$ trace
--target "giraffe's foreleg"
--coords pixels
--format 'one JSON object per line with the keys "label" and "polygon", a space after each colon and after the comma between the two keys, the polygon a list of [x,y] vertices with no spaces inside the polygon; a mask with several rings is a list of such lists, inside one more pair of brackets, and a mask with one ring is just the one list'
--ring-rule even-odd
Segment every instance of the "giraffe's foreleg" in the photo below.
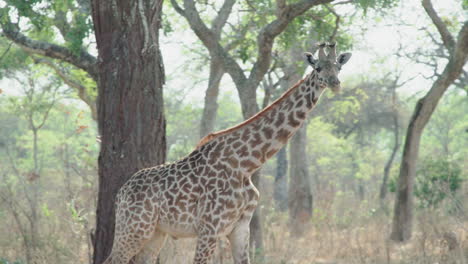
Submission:
{"label": "giraffe's foreleg", "polygon": [[211,260],[215,250],[216,246],[217,238],[216,236],[208,235],[202,235],[198,237],[196,247],[196,251],[195,255],[194,264],[207,264]]}
{"label": "giraffe's foreleg", "polygon": [[251,214],[245,215],[238,221],[236,226],[233,230],[228,236],[231,245],[232,255],[234,260],[234,264],[250,264],[249,253],[249,242],[250,230],[249,226],[252,215]]}

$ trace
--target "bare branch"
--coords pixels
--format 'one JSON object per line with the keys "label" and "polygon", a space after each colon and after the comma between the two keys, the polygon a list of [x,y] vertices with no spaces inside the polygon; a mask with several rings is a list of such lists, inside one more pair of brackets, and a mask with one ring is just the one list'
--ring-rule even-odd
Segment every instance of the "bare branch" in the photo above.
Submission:
{"label": "bare branch", "polygon": [[426,12],[429,16],[439,32],[440,35],[445,46],[449,51],[451,53],[453,50],[455,46],[455,41],[444,22],[442,20],[438,15],[432,5],[431,0],[422,0],[422,4]]}
{"label": "bare branch", "polygon": [[9,51],[13,43],[14,42],[10,42],[6,49],[0,57],[0,61],[3,60],[3,59]]}

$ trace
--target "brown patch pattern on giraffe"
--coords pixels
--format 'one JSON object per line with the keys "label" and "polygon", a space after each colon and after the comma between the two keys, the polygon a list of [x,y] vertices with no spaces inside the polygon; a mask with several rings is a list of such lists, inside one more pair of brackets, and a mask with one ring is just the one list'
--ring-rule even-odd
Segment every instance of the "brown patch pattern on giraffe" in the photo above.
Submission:
{"label": "brown patch pattern on giraffe", "polygon": [[[318,75],[313,73],[291,88],[272,104],[248,120],[229,129],[210,134],[201,140],[196,149],[185,158],[176,162],[145,169],[136,173],[126,182],[117,195],[115,237],[112,252],[105,264],[127,264],[132,257],[147,258],[148,263],[154,263],[159,250],[167,236],[177,237],[198,236],[194,263],[198,264],[207,263],[214,251],[217,237],[229,235],[232,244],[239,244],[243,250],[236,250],[240,255],[234,256],[235,263],[249,263],[248,256],[248,226],[253,213],[258,203],[259,195],[257,190],[251,182],[250,177],[256,170],[279,150],[297,130],[317,101],[323,90],[316,87]],[[151,252],[147,257],[145,252]]]}

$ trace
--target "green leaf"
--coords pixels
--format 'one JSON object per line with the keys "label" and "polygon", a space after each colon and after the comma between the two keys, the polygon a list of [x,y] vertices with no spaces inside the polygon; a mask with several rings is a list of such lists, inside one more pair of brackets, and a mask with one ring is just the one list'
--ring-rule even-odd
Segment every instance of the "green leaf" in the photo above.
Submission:
{"label": "green leaf", "polygon": [[43,213],[45,217],[49,217],[53,214],[52,213],[49,208],[47,204],[44,203],[41,208]]}

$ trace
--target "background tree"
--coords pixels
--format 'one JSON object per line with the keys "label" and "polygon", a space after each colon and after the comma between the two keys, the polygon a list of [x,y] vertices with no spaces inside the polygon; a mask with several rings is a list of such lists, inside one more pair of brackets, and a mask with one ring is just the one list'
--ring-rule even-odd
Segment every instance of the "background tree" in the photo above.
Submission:
{"label": "background tree", "polygon": [[413,210],[413,187],[419,150],[420,140],[424,129],[436,107],[440,99],[449,86],[455,82],[459,77],[468,58],[468,25],[466,20],[459,31],[456,41],[443,21],[435,11],[430,0],[424,0],[422,3],[423,7],[437,29],[446,49],[450,52],[450,57],[443,71],[434,83],[426,95],[417,102],[406,133],[404,148],[397,188],[397,194],[395,202],[391,239],[398,241],[404,241],[410,239],[412,232]]}
{"label": "background tree", "polygon": [[[22,236],[24,251],[27,263],[32,263],[41,256],[41,238],[43,235],[40,229],[41,213],[40,207],[43,197],[40,191],[40,185],[44,184],[41,178],[41,174],[43,170],[43,151],[39,147],[39,132],[44,126],[48,118],[49,114],[57,99],[57,90],[60,84],[53,80],[40,87],[36,80],[38,73],[29,68],[25,68],[21,72],[29,77],[23,82],[20,78],[17,79],[23,88],[24,97],[20,98],[12,98],[10,103],[15,113],[21,116],[26,122],[28,128],[32,134],[32,147],[29,151],[32,159],[32,164],[25,165],[21,166],[17,164],[17,158],[15,146],[6,145],[6,151],[11,163],[10,166],[15,177],[14,179],[5,177],[7,184],[5,185],[4,192],[0,197],[8,206],[10,212],[14,217],[17,226]],[[22,185],[21,194],[15,193],[17,189],[13,186],[15,181]]]}
{"label": "background tree", "polygon": [[[252,67],[248,72],[248,76],[244,71],[241,66],[229,52],[220,44],[219,40],[203,21],[193,1],[183,1],[183,7],[180,6],[176,0],[172,0],[171,2],[176,11],[186,19],[194,32],[208,50],[211,57],[221,61],[224,69],[231,77],[237,89],[241,104],[244,119],[248,119],[260,110],[256,100],[256,92],[257,88],[267,72],[270,66],[272,55],[272,49],[275,38],[285,30],[289,23],[312,7],[329,1],[303,1],[292,4],[288,4],[284,1],[277,2],[275,6],[275,16],[267,13],[263,17],[271,17],[259,30],[259,34],[256,37],[256,43],[257,51],[256,58],[252,63]],[[258,248],[263,248],[263,243],[258,212],[257,210],[251,221],[251,244]],[[264,12],[264,3],[255,3],[254,5],[250,4],[245,7],[251,9],[255,12]],[[259,187],[259,171],[252,176],[253,184]]]}

